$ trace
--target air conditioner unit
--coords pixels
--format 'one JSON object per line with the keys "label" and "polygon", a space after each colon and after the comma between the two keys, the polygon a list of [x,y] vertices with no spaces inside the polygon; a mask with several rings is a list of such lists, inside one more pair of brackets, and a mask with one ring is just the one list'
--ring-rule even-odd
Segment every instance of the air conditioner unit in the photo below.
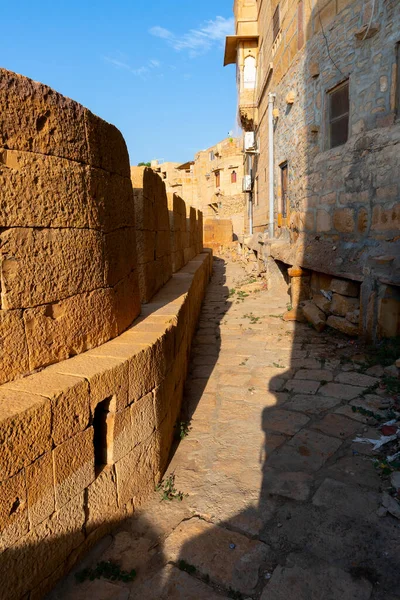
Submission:
{"label": "air conditioner unit", "polygon": [[245,175],[243,178],[242,192],[251,192],[252,190],[252,180],[251,175]]}
{"label": "air conditioner unit", "polygon": [[257,150],[256,149],[256,145],[255,132],[245,132],[244,139],[245,152],[249,152]]}

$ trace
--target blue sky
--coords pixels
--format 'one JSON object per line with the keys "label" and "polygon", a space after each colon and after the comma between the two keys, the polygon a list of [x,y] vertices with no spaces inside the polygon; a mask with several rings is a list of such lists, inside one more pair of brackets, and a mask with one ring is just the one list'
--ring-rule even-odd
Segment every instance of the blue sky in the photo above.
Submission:
{"label": "blue sky", "polygon": [[95,113],[118,127],[126,139],[132,164],[157,158],[182,162],[192,158],[195,152],[210,146],[227,136],[230,130],[236,131],[236,88],[234,67],[223,67],[223,42],[225,35],[233,32],[232,0],[200,0],[147,1],[129,0],[73,0],[41,1],[23,0],[19,2],[4,2],[1,11],[2,34],[1,47],[1,66],[47,84],[91,109]]}

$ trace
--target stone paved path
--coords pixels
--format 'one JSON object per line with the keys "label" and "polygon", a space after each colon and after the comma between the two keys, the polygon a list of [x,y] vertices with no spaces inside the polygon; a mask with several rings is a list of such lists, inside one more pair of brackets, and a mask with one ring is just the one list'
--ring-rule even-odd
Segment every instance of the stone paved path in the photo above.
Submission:
{"label": "stone paved path", "polygon": [[112,536],[107,536],[76,571],[105,559],[117,561],[124,570],[137,569],[137,579],[132,583],[97,581],[77,584],[72,575],[51,594],[52,600],[157,600],[217,600],[223,598],[247,598],[267,600],[393,600],[400,598],[400,522],[391,516],[377,517],[382,482],[373,468],[370,446],[352,443],[356,434],[377,436],[362,415],[352,412],[351,405],[371,405],[382,400],[368,390],[378,379],[357,371],[357,365],[339,358],[350,342],[327,334],[318,334],[305,325],[283,322],[278,316],[286,310],[287,298],[274,296],[273,290],[246,295],[238,290],[236,281],[244,278],[240,265],[214,259],[214,275],[207,293],[192,354],[191,369],[187,386],[183,420],[191,421],[189,435],[181,441],[165,475],[175,474],[175,487],[187,495],[182,501],[160,502],[159,493]]}

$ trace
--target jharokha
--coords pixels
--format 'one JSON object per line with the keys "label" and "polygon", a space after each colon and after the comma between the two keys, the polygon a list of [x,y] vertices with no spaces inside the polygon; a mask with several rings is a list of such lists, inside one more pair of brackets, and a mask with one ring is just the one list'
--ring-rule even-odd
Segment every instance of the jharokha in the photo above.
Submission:
{"label": "jharokha", "polygon": [[238,116],[243,136],[226,138],[183,164],[153,162],[150,167],[131,167],[125,142],[119,131],[77,103],[27,78],[0,68],[0,599],[5,600],[41,600],[96,543],[146,503],[166,471],[180,414],[193,337],[213,265],[213,253],[230,252],[249,274],[288,298],[283,320],[309,323],[319,332],[326,330],[374,343],[400,335],[400,7],[396,0],[234,0],[235,32],[226,39],[224,65],[237,65]]}

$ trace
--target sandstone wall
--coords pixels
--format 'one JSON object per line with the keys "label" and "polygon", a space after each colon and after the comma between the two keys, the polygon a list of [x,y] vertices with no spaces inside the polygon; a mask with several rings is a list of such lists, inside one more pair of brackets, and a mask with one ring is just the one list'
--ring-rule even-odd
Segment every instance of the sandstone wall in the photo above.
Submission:
{"label": "sandstone wall", "polygon": [[30,591],[30,600],[39,600],[91,545],[119,522],[131,514],[153,490],[166,466],[173,438],[174,426],[179,415],[191,343],[206,286],[211,273],[212,257],[210,252],[203,252],[191,261],[163,287],[143,309],[143,315],[126,331],[115,339],[81,355],[48,367],[39,373],[0,386],[0,574],[2,600],[22,600]]}
{"label": "sandstone wall", "polygon": [[45,86],[0,68],[0,269],[1,285],[0,308],[0,384],[49,364],[57,362],[99,345],[118,335],[131,324],[141,310],[137,278],[134,210],[127,149],[120,132],[113,126],[101,120],[88,110]]}
{"label": "sandstone wall", "polygon": [[220,246],[229,245],[233,240],[233,227],[231,219],[205,219],[204,224],[204,241],[207,246],[213,248],[219,248]]}
{"label": "sandstone wall", "polygon": [[172,272],[170,234],[168,206],[165,185],[159,175],[149,168],[143,167],[131,167],[131,175],[133,188],[136,226],[139,286],[142,302],[148,302],[161,287],[170,279]]}
{"label": "sandstone wall", "polygon": [[[167,464],[175,424],[179,414],[191,342],[212,265],[211,252],[202,252],[202,214],[179,201],[181,238],[176,247],[183,257],[172,276],[171,237],[175,231],[175,211],[169,213],[164,183],[149,169],[133,170],[134,194],[125,142],[118,131],[76,103],[31,80],[0,69],[0,264],[1,286],[0,323],[0,575],[2,600],[39,600],[85,551],[114,525],[126,517],[152,492]],[[141,298],[146,303],[139,318]]]}
{"label": "sandstone wall", "polygon": [[203,213],[192,207],[187,206],[181,197],[174,193],[168,193],[168,202],[170,226],[170,232],[172,259],[172,268],[174,273],[176,272],[203,249]]}

